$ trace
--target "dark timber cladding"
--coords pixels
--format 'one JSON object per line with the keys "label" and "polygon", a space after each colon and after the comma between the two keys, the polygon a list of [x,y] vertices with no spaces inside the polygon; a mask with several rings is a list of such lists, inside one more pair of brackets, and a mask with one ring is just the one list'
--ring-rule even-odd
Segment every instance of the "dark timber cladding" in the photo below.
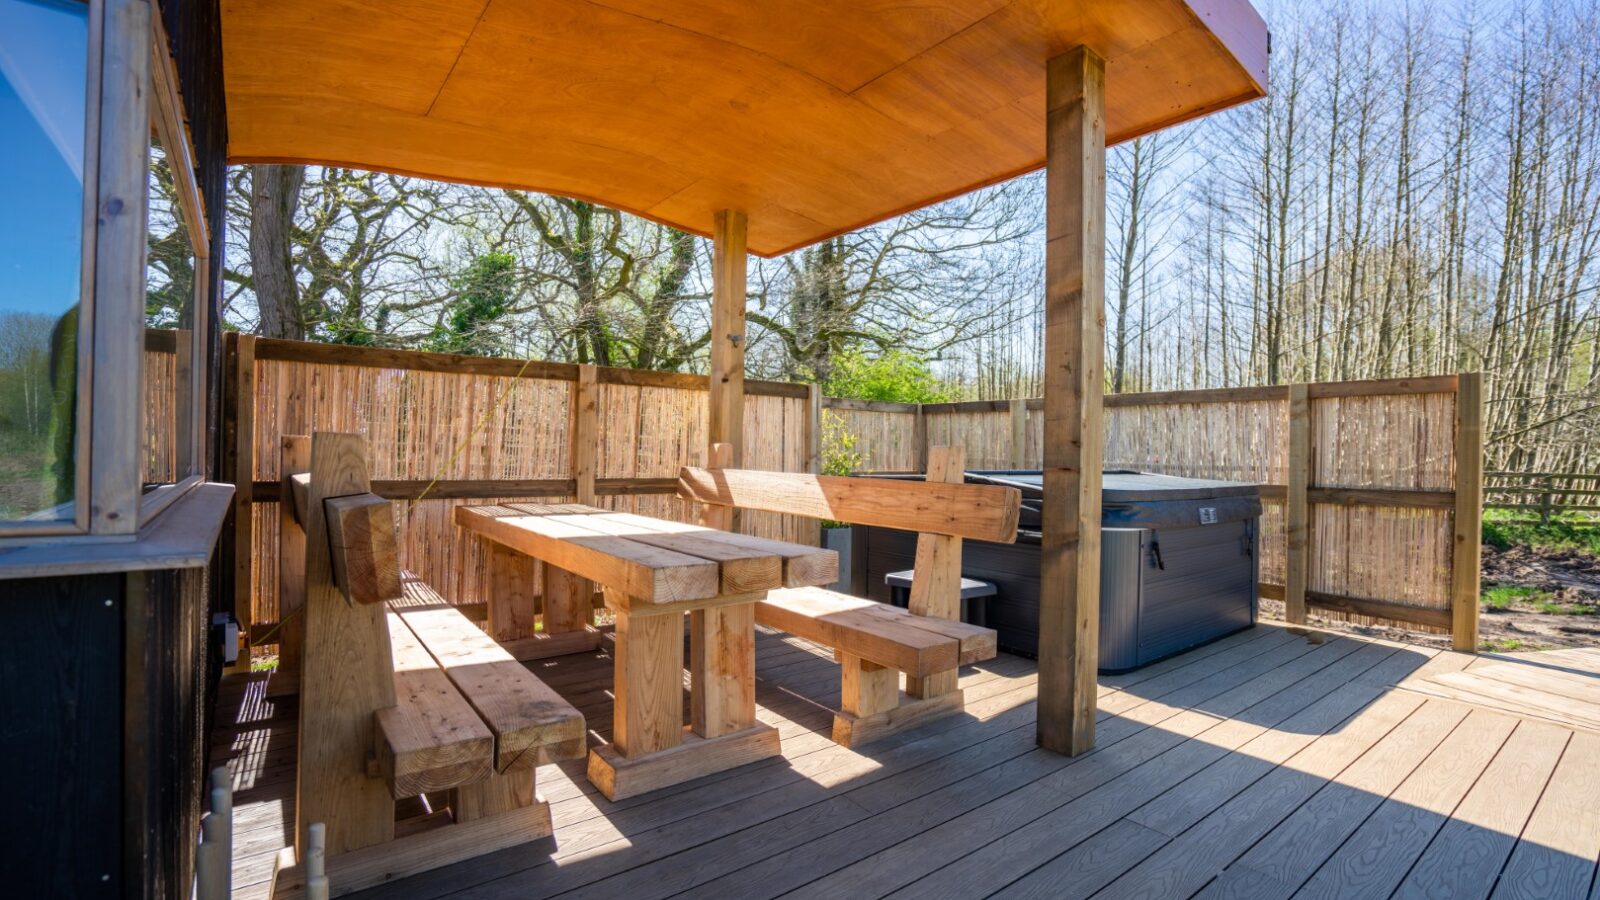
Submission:
{"label": "dark timber cladding", "polygon": [[1043,503],[1041,565],[1038,744],[1047,749],[1077,755],[1093,748],[1096,708],[1102,447],[1105,142],[1105,62],[1088,48],[1080,47],[1050,61],[1047,76],[1047,225],[1044,376]]}

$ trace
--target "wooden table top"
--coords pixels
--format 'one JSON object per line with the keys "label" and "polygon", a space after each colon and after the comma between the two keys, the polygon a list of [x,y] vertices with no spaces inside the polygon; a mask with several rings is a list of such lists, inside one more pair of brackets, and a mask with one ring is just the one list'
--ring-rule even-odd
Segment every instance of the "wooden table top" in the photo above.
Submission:
{"label": "wooden table top", "polygon": [[775,588],[827,585],[838,578],[838,559],[835,551],[576,504],[512,504],[457,507],[456,524],[518,551],[622,593],[639,603],[662,604],[761,593]]}

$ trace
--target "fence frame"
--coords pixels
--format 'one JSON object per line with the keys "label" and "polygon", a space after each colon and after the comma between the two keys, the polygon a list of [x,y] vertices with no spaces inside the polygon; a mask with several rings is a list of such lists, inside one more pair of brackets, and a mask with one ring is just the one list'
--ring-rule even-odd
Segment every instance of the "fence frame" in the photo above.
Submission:
{"label": "fence frame", "polygon": [[[1286,484],[1262,484],[1262,498],[1285,503],[1287,535],[1285,584],[1261,583],[1261,597],[1283,601],[1290,624],[1304,625],[1308,608],[1371,617],[1451,632],[1456,650],[1476,650],[1479,560],[1473,549],[1480,534],[1483,484],[1481,375],[1470,373],[1454,376],[1105,395],[1105,408],[1277,400],[1288,403],[1289,478]],[[281,482],[255,479],[254,367],[259,360],[569,381],[572,387],[567,430],[572,466],[571,477],[550,479],[373,480],[373,492],[390,499],[487,499],[510,496],[570,496],[583,503],[606,496],[673,494],[676,478],[596,478],[600,460],[598,385],[608,384],[710,391],[708,376],[581,365],[298,342],[231,333],[226,335],[222,470],[236,485],[233,527],[225,533],[225,574],[230,576],[234,611],[244,633],[258,638],[269,633],[277,623],[252,621],[252,504],[279,502]],[[1310,404],[1318,398],[1421,394],[1456,394],[1455,483],[1452,490],[1361,489],[1317,486],[1310,429]],[[1455,515],[1448,609],[1427,609],[1379,599],[1331,594],[1308,589],[1311,543],[1310,510],[1315,503],[1449,510]],[[925,467],[930,419],[950,413],[989,413],[1006,416],[1011,468],[1024,468],[1028,413],[1043,409],[1040,398],[924,404],[825,398],[815,385],[749,380],[744,393],[806,400],[805,469],[820,471],[822,411],[899,414],[910,417],[910,461]],[[875,473],[923,470],[876,468]],[[249,667],[247,652],[237,666]]]}

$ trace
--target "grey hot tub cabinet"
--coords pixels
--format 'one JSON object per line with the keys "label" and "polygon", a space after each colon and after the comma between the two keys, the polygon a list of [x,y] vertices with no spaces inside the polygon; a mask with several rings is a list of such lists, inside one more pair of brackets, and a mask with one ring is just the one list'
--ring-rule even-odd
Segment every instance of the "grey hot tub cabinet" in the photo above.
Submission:
{"label": "grey hot tub cabinet", "polygon": [[[1254,625],[1257,615],[1259,496],[1256,485],[1127,472],[1109,472],[1104,475],[1103,503],[1100,665],[1103,672],[1128,671]],[[1042,485],[1040,472],[969,472],[967,481],[1016,487],[1024,493],[1018,543],[1012,545],[964,541],[962,575],[996,583],[999,595],[990,603],[988,626],[996,629],[1001,650],[1033,657],[1038,655],[1039,537]],[[913,566],[916,535],[879,528],[856,528],[856,588],[887,603],[884,574]]]}

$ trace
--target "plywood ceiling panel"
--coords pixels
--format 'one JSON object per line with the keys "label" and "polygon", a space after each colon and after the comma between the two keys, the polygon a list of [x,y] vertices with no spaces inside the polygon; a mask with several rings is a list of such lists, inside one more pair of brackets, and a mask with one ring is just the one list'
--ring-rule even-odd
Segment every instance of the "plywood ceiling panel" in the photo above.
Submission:
{"label": "plywood ceiling panel", "polygon": [[1247,0],[812,0],[397,0],[222,0],[231,160],[329,163],[566,194],[614,206],[703,235],[718,208],[746,210],[751,251],[770,256],[1038,167],[1044,159],[1043,77],[1048,58],[1084,43],[1107,57],[1107,134],[1120,141],[1262,95],[1268,35]]}

